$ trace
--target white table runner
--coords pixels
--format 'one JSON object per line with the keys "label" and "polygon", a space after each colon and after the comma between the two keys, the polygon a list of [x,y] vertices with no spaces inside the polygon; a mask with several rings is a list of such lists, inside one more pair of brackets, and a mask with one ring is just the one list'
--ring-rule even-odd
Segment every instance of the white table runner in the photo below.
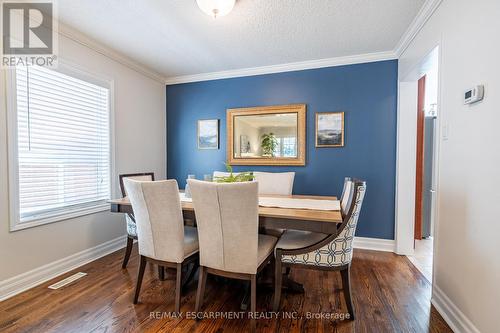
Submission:
{"label": "white table runner", "polygon": [[265,207],[289,208],[292,209],[304,209],[319,210],[336,211],[340,210],[340,202],[337,200],[329,200],[307,199],[291,198],[269,197],[259,197],[259,205]]}
{"label": "white table runner", "polygon": [[185,196],[185,193],[183,192],[181,192],[179,193],[181,202],[192,202],[192,198],[189,197],[189,198]]}

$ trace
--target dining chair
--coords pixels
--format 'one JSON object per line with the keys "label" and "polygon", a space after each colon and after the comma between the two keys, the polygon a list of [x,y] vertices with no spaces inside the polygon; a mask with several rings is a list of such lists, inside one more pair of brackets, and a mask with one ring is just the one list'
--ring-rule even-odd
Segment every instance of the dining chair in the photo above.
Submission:
{"label": "dining chair", "polygon": [[[214,171],[212,177],[212,178],[214,181],[218,178],[224,177],[228,177],[232,174],[230,172]],[[232,172],[233,176],[236,176],[242,172]]]}
{"label": "dining chair", "polygon": [[344,182],[342,193],[340,198],[341,210],[344,215],[348,214],[347,213],[347,209],[348,209],[350,205],[349,200],[351,198],[350,194],[351,194],[352,181],[352,177],[345,177]]}
{"label": "dining chair", "polygon": [[293,191],[293,186],[294,182],[295,172],[283,172],[279,173],[269,172],[260,172],[256,171],[253,172],[255,180],[259,183],[259,188],[258,193],[261,195],[291,195]]}
{"label": "dining chair", "polygon": [[[127,178],[124,182],[133,209],[136,221],[140,260],[140,264],[136,288],[133,303],[137,304],[145,269],[147,262],[176,269],[175,306],[175,311],[180,312],[181,289],[183,285],[182,278],[182,270],[189,264],[197,265],[198,257],[198,237],[196,228],[183,225],[184,224],[177,180],[150,181],[138,181]],[[184,282],[188,281],[193,270],[192,268]]]}
{"label": "dining chair", "polygon": [[[207,274],[211,274],[231,278],[250,281],[251,302],[250,307],[253,313],[256,309],[256,276],[273,258],[273,250],[277,241],[276,237],[258,234],[259,215],[258,208],[258,184],[254,182],[228,183],[213,183],[194,180],[188,180],[192,192],[192,196],[198,228],[200,251],[200,262],[199,281],[194,312],[199,313],[202,306]],[[251,327],[255,331],[255,322],[252,318]]]}
{"label": "dining chair", "polygon": [[335,233],[330,235],[315,233],[304,233],[287,230],[280,239],[277,244],[275,250],[275,288],[273,306],[273,311],[278,311],[280,304],[283,273],[283,267],[294,267],[321,270],[329,270],[340,271],[342,282],[345,301],[350,315],[350,319],[354,320],[354,310],[351,293],[350,282],[350,271],[353,249],[352,244],[358,220],[366,189],[366,182],[358,180],[353,180],[349,190],[350,196],[349,200],[350,204],[346,215],[342,213],[343,221]]}
{"label": "dining chair", "polygon": [[[125,217],[126,221],[127,235],[127,242],[125,254],[122,264],[122,268],[125,269],[126,268],[132,251],[133,245],[134,240],[137,240],[136,222],[133,214],[126,214]],[[127,197],[127,193],[124,184],[124,179],[132,179],[140,181],[154,181],[154,172],[148,172],[144,173],[119,174],[119,181],[121,193],[123,198]]]}
{"label": "dining chair", "polygon": [[[254,172],[255,180],[259,185],[259,195],[292,195],[293,191],[293,186],[294,182],[295,172],[284,172],[280,173],[264,172]],[[284,233],[285,229],[279,228],[275,228],[265,227],[262,232],[271,236],[280,237]]]}
{"label": "dining chair", "polygon": [[[215,179],[219,177],[227,177],[232,173],[219,171],[214,171],[213,174],[213,179]],[[233,175],[237,175],[239,173],[234,173],[233,171]]]}

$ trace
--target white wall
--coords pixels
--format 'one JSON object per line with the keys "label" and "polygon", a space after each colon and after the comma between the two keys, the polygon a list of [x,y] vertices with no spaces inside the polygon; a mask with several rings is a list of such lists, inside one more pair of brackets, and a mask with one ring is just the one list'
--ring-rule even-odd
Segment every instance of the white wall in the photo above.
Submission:
{"label": "white wall", "polygon": [[[158,179],[165,178],[166,167],[165,128],[166,117],[165,112],[165,85],[125,66],[68,38],[61,36],[59,40],[59,57],[64,60],[92,73],[96,73],[114,80],[115,144],[115,174],[140,171],[154,171]],[[5,74],[2,70],[0,78],[0,95],[1,99],[0,112],[0,284],[7,279],[98,245],[126,234],[123,216],[104,212],[14,232],[9,232],[9,215],[8,188]],[[118,182],[116,182],[115,195],[118,195]]]}
{"label": "white wall", "polygon": [[252,126],[244,121],[237,121],[234,127],[234,139],[233,137],[234,145],[234,151],[236,156],[240,156],[240,148],[241,144],[240,140],[242,135],[247,135],[250,143],[250,149],[249,153],[251,153],[258,157],[261,153],[260,150],[260,137],[258,128]]}
{"label": "white wall", "polygon": [[[500,184],[500,131],[498,127],[500,120],[500,45],[498,41],[500,29],[500,0],[444,0],[433,15],[400,58],[400,78],[411,71],[411,66],[436,46],[440,46],[440,114],[442,125],[449,127],[448,140],[442,140],[440,144],[439,181],[438,188],[435,262],[433,302],[441,305],[457,330],[465,331],[498,332],[498,300],[500,296],[500,243],[498,239],[500,232],[497,208],[500,198],[498,188]],[[463,106],[463,93],[465,89],[480,83],[485,84],[485,100],[473,106]]]}

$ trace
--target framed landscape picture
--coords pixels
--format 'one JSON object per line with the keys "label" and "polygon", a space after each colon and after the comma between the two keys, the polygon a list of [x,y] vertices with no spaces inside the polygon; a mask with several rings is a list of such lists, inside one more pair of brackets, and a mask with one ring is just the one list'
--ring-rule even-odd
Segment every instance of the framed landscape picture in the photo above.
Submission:
{"label": "framed landscape picture", "polygon": [[198,144],[198,149],[219,149],[219,119],[210,119],[208,120],[198,120],[197,140]]}
{"label": "framed landscape picture", "polygon": [[344,147],[344,112],[324,112],[322,113],[316,113],[316,147]]}

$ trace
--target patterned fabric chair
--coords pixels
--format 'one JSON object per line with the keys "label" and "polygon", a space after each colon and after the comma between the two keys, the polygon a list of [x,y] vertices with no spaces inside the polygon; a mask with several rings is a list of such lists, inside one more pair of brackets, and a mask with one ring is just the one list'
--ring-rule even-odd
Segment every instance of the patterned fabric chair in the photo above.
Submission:
{"label": "patterned fabric chair", "polygon": [[[126,268],[130,257],[133,245],[133,241],[137,239],[136,220],[132,214],[126,214],[125,217],[126,221],[127,233],[127,243],[125,255],[123,260],[122,267],[124,269]],[[121,189],[122,197],[127,197],[127,193],[124,184],[124,179],[131,179],[139,181],[154,181],[154,173],[150,172],[146,173],[142,173],[124,174],[119,175],[120,191]]]}
{"label": "patterned fabric chair", "polygon": [[343,217],[343,222],[339,227],[337,233],[330,235],[315,233],[310,233],[286,231],[277,243],[275,250],[276,263],[275,270],[275,295],[273,308],[274,312],[278,310],[280,303],[283,273],[283,267],[297,267],[322,270],[333,270],[340,271],[341,275],[345,300],[350,314],[350,319],[354,319],[354,310],[351,297],[350,282],[350,268],[352,257],[352,244],[360,212],[366,189],[366,182],[358,180],[353,180],[349,189],[349,208],[346,214],[342,213]]}
{"label": "patterned fabric chair", "polygon": [[[209,274],[250,281],[251,288],[251,312],[255,314],[256,306],[256,276],[273,258],[273,250],[278,238],[258,234],[259,215],[258,208],[258,184],[254,182],[228,183],[213,183],[193,180],[188,180],[191,191],[197,221],[200,249],[200,262],[199,281],[196,299],[195,312],[198,313],[202,304],[207,274]],[[255,320],[251,320],[252,331],[255,331]]]}
{"label": "patterned fabric chair", "polygon": [[[137,304],[145,269],[147,261],[162,267],[176,268],[175,312],[180,312],[180,302],[182,286],[192,278],[198,259],[198,239],[197,228],[184,226],[184,222],[179,193],[178,185],[176,180],[151,181],[139,181],[128,178],[123,180],[134,211],[137,226],[138,245],[140,257],[140,264],[135,294],[133,303]],[[184,274],[184,284],[182,281],[183,275],[182,271],[188,264],[192,264],[191,269],[188,274]]]}
{"label": "patterned fabric chair", "polygon": [[342,214],[345,215],[347,214],[347,210],[349,207],[349,202],[351,191],[352,183],[352,179],[349,177],[345,177],[344,181],[343,190],[342,192],[340,201],[341,205]]}

